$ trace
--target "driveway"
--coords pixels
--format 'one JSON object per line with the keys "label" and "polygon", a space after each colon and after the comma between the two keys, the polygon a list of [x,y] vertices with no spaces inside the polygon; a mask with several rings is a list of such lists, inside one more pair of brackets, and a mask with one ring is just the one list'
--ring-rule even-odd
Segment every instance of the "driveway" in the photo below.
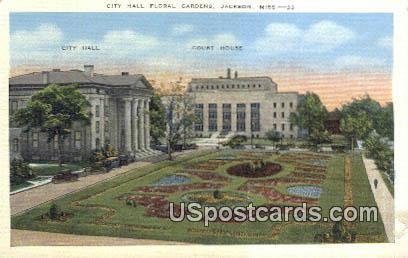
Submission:
{"label": "driveway", "polygon": [[[15,215],[35,207],[41,204],[81,190],[102,181],[107,180],[134,169],[138,168],[166,159],[166,154],[153,158],[148,161],[142,161],[136,162],[112,171],[108,173],[94,175],[90,175],[85,177],[80,177],[78,181],[57,184],[51,183],[14,194],[10,196],[10,211],[11,215]],[[174,153],[174,157],[188,155],[196,150],[188,150],[186,151]]]}
{"label": "driveway", "polygon": [[[374,162],[374,160],[363,157],[364,164],[366,168],[367,175],[370,183],[371,189],[374,195],[375,200],[379,209],[380,214],[384,225],[386,234],[389,242],[395,242],[394,233],[394,201],[393,197],[389,191],[383,179]],[[373,183],[376,178],[378,180],[378,184],[376,190]]]}

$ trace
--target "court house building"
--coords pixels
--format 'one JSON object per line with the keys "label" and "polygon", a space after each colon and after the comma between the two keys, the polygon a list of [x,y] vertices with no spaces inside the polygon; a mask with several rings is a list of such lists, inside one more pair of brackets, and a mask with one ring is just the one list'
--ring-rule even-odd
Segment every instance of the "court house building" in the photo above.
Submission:
{"label": "court house building", "polygon": [[[106,144],[110,144],[121,153],[134,154],[138,157],[150,155],[154,153],[150,148],[150,130],[149,105],[153,90],[152,86],[143,75],[137,74],[133,75],[126,72],[116,75],[106,75],[95,73],[93,65],[85,65],[83,70],[75,70],[63,71],[56,69],[16,76],[9,79],[9,105],[10,115],[18,109],[26,106],[28,101],[33,94],[51,84],[56,84],[61,86],[75,84],[79,85],[79,90],[91,104],[91,123],[87,125],[75,123],[70,134],[64,141],[64,160],[81,160],[87,158],[92,150],[101,148]],[[23,128],[17,128],[10,118],[10,157],[21,157],[27,160],[56,160],[58,145],[57,139],[49,141],[46,134],[33,130],[29,132],[24,132]]]}
{"label": "court house building", "polygon": [[187,92],[192,98],[195,105],[195,112],[198,119],[194,126],[195,135],[205,137],[221,134],[242,134],[255,137],[263,137],[268,130],[275,130],[282,133],[283,137],[294,138],[298,137],[298,129],[295,125],[291,124],[289,118],[291,113],[295,112],[301,95],[296,92],[278,92],[278,86],[270,77],[239,77],[238,72],[234,72],[234,76],[231,76],[231,69],[228,69],[226,77],[210,78],[193,78],[188,86]]}

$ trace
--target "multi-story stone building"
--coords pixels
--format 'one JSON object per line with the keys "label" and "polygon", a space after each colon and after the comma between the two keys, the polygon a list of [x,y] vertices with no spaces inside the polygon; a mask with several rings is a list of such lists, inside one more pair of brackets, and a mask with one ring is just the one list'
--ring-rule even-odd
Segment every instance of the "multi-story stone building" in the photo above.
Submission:
{"label": "multi-story stone building", "polygon": [[[56,68],[51,71],[36,72],[9,78],[9,100],[10,114],[20,108],[25,107],[28,101],[33,94],[51,84],[57,84],[61,86],[75,84],[79,85],[79,90],[87,99],[90,103],[92,116],[90,125],[74,124],[71,134],[64,140],[64,160],[81,160],[88,157],[92,150],[101,148],[106,144],[110,144],[122,153],[132,153],[139,157],[154,153],[150,148],[150,138],[149,103],[154,89],[142,74],[132,75],[127,72],[123,72],[119,75],[106,75],[95,73],[93,65],[85,65],[83,70],[76,70],[62,71]],[[47,135],[36,130],[24,132],[23,128],[16,128],[14,123],[10,119],[10,148],[11,158],[20,156],[28,160],[55,160],[58,141],[47,140]]]}
{"label": "multi-story stone building", "polygon": [[289,118],[291,113],[296,111],[299,100],[301,96],[296,92],[278,92],[277,84],[270,77],[239,77],[237,72],[231,78],[231,70],[228,69],[226,77],[212,78],[195,78],[190,81],[188,88],[188,94],[192,97],[195,104],[197,121],[194,126],[195,135],[207,137],[215,134],[244,134],[248,136],[263,137],[267,131],[273,129],[282,133],[283,137],[294,138],[298,136],[298,129],[295,125],[291,124]]}

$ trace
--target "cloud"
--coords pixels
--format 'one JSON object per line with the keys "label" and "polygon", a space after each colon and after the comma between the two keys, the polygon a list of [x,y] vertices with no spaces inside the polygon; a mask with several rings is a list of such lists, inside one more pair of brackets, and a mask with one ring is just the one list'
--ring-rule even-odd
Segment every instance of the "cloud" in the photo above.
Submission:
{"label": "cloud", "polygon": [[11,33],[10,38],[11,42],[10,46],[14,49],[22,49],[43,48],[41,47],[57,44],[63,39],[63,33],[60,28],[53,24],[42,24],[36,28],[32,30],[19,30]]}
{"label": "cloud", "polygon": [[381,68],[385,66],[386,66],[386,60],[384,59],[368,57],[364,57],[355,55],[347,55],[339,57],[334,61],[335,66],[340,69],[366,69]]}
{"label": "cloud", "polygon": [[377,43],[378,45],[379,46],[385,48],[392,49],[393,45],[393,38],[390,36],[385,36],[387,37],[383,37],[379,39]]}
{"label": "cloud", "polygon": [[214,36],[210,37],[205,37],[195,38],[187,42],[187,47],[190,48],[193,46],[218,46],[225,45],[229,46],[234,45],[239,45],[240,43],[238,39],[232,34],[228,33],[224,33],[226,34],[218,34]]}
{"label": "cloud", "polygon": [[291,51],[302,52],[328,52],[354,39],[355,33],[351,30],[332,21],[321,21],[308,26],[310,27],[304,30],[293,24],[287,23],[272,23],[267,26],[265,30],[264,35],[255,42],[255,47],[259,50],[274,52],[287,52]]}
{"label": "cloud", "polygon": [[194,30],[194,26],[190,24],[177,24],[172,27],[171,32],[172,34],[178,36],[186,34],[192,32]]}

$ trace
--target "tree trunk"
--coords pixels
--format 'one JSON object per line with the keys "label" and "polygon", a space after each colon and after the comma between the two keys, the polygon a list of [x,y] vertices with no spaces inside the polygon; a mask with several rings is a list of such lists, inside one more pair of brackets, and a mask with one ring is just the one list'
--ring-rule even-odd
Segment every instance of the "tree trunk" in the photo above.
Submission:
{"label": "tree trunk", "polygon": [[174,159],[172,157],[172,153],[170,141],[167,142],[167,147],[168,159],[170,160]]}
{"label": "tree trunk", "polygon": [[62,167],[63,162],[62,158],[63,148],[63,141],[61,135],[57,134],[59,135],[55,135],[57,136],[58,148],[58,158],[59,166]]}

